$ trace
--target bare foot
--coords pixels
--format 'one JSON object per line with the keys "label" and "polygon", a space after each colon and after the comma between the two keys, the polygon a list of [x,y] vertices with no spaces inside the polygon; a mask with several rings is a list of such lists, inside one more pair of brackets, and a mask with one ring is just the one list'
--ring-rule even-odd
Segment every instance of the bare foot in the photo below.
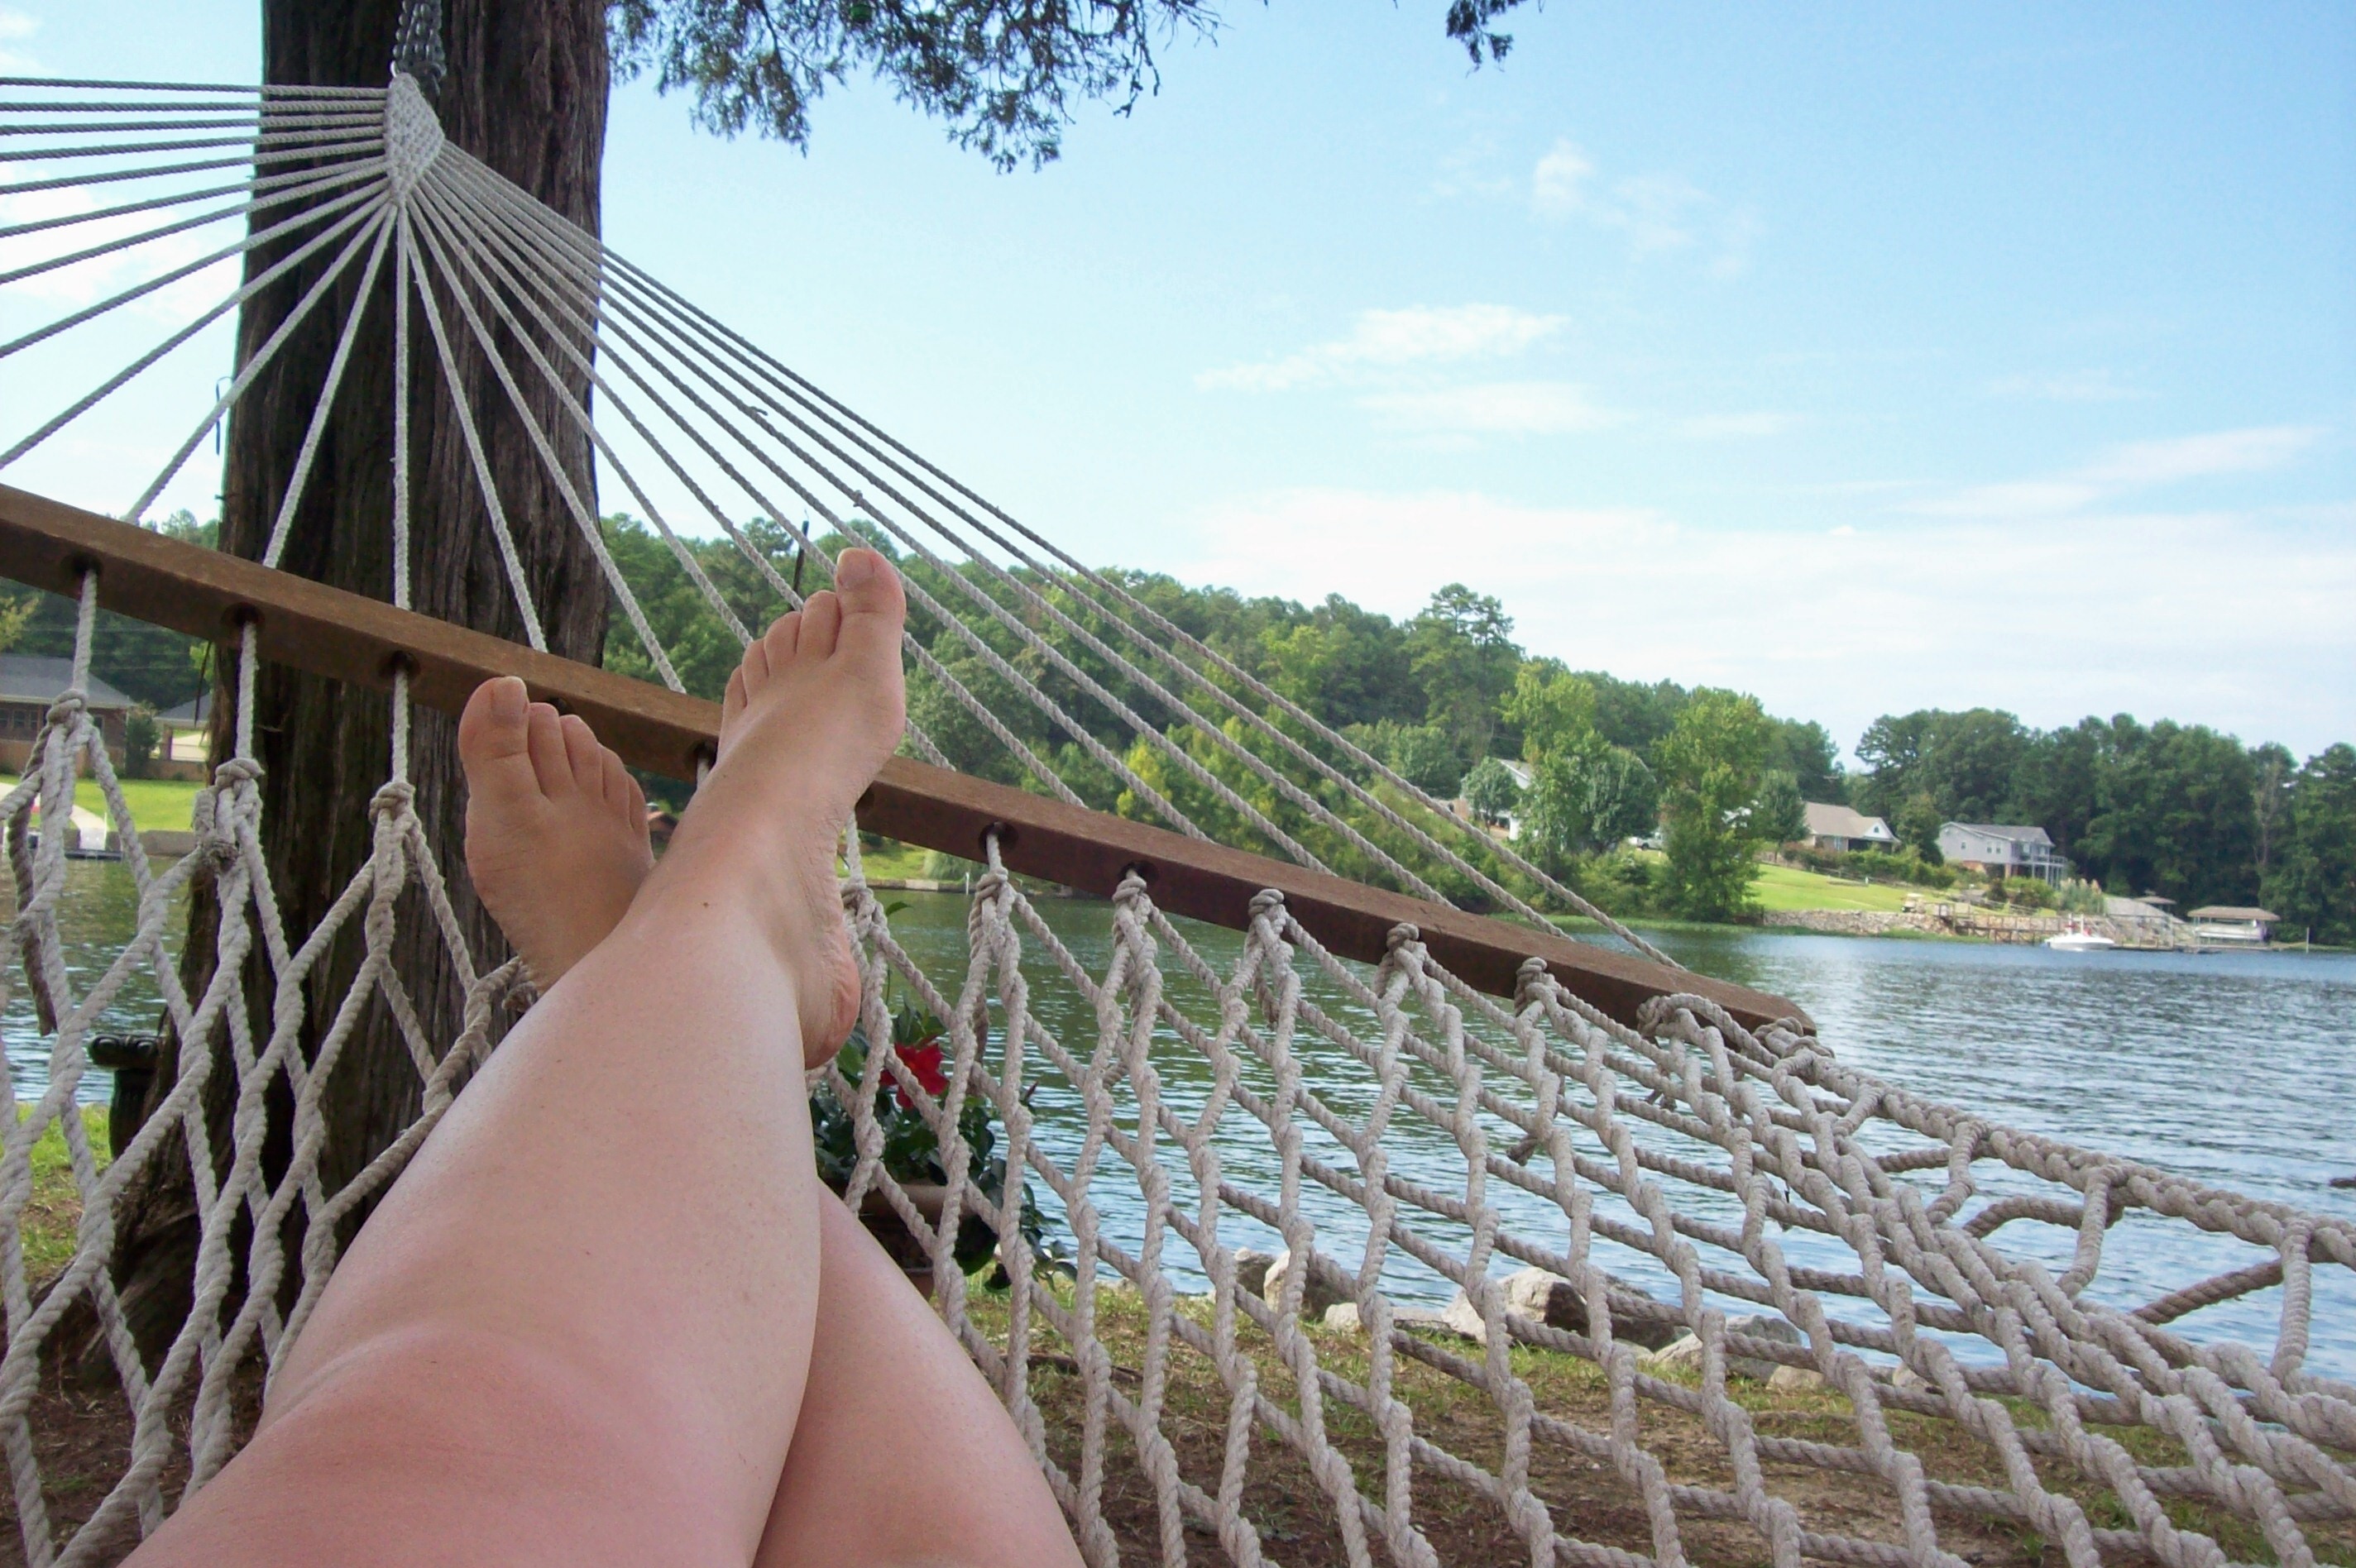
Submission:
{"label": "bare foot", "polygon": [[522,680],[499,677],[477,688],[459,720],[459,747],[468,783],[465,855],[476,890],[543,992],[617,924],[652,866],[642,791],[616,754],[599,743],[585,721],[530,700]]}
{"label": "bare foot", "polygon": [[836,875],[837,848],[853,806],[902,735],[905,714],[900,645],[906,603],[895,571],[874,551],[851,549],[837,563],[836,591],[817,592],[749,645],[726,690],[717,761],[681,821],[665,858],[666,876],[702,876],[694,867],[757,866],[755,917],[767,923],[795,987],[805,1061],[819,1066],[837,1051],[857,1020],[860,990]]}

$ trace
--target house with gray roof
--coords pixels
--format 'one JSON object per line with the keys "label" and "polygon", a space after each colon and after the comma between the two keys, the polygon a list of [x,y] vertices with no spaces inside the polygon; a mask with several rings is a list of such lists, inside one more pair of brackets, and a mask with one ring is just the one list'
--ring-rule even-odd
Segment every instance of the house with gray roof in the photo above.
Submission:
{"label": "house with gray roof", "polygon": [[2058,883],[2069,874],[2072,863],[2059,853],[2048,834],[2040,827],[2019,825],[1968,824],[1949,821],[1942,826],[1936,844],[1945,863],[1978,870],[1992,877],[2034,876],[2050,883]]}
{"label": "house with gray roof", "polygon": [[1804,803],[1807,839],[1818,848],[1842,851],[1869,850],[1895,851],[1899,841],[1883,818],[1863,815],[1844,805]]}
{"label": "house with gray roof", "polygon": [[157,726],[163,736],[162,755],[167,761],[202,763],[207,760],[209,728],[212,722],[215,699],[214,689],[210,686],[187,701],[155,714]]}
{"label": "house with gray roof", "polygon": [[[72,679],[72,660],[63,657],[0,654],[0,765],[21,774],[35,739],[54,702],[67,690]],[[124,756],[124,724],[135,701],[94,674],[85,685],[86,709],[100,727],[111,757],[119,764]]]}

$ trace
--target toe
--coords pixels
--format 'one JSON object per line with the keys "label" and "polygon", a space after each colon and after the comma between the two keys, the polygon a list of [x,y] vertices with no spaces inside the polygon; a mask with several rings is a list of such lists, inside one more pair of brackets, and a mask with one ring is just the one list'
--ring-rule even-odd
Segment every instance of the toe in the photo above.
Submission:
{"label": "toe", "polygon": [[550,704],[533,703],[529,708],[526,720],[527,743],[531,766],[541,793],[552,799],[570,797],[574,792],[573,767],[566,748],[562,727],[557,710]]}
{"label": "toe", "polygon": [[560,718],[560,727],[570,773],[576,791],[593,800],[601,798],[605,791],[605,763],[609,754],[586,722],[576,715],[566,714]]}
{"label": "toe", "polygon": [[846,550],[837,566],[836,581],[841,603],[842,626],[839,640],[858,645],[862,651],[881,647],[897,657],[897,646],[905,617],[905,596],[898,573],[880,553],[865,549]]}
{"label": "toe", "polygon": [[601,747],[600,793],[606,807],[618,817],[626,819],[632,804],[631,796],[635,783],[616,754]]}
{"label": "toe", "polygon": [[[809,608],[814,600],[806,600],[803,608],[789,612],[774,622],[758,643],[766,655],[763,669],[769,672],[780,670],[792,662],[806,636]],[[747,697],[757,689],[757,683],[748,681]],[[748,666],[752,652],[748,649]]]}
{"label": "toe", "polygon": [[490,798],[536,792],[539,786],[528,748],[528,691],[522,680],[509,676],[485,682],[472,694],[461,716],[458,731],[459,752],[468,778],[470,795]]}
{"label": "toe", "polygon": [[824,659],[834,652],[842,617],[842,605],[839,595],[830,590],[810,594],[804,605],[798,654],[801,658]]}
{"label": "toe", "polygon": [[723,734],[732,731],[747,700],[746,682],[742,664],[730,675],[723,696],[721,727]]}

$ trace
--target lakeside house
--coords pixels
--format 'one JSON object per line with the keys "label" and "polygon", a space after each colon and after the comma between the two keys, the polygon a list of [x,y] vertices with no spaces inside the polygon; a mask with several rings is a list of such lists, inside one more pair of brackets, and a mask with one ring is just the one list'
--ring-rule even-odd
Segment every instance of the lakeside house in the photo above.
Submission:
{"label": "lakeside house", "polygon": [[[0,768],[22,775],[36,737],[56,700],[66,692],[73,676],[71,658],[0,654]],[[84,708],[99,726],[111,759],[120,766],[125,755],[125,725],[134,700],[93,674],[88,678]]]}
{"label": "lakeside house", "polygon": [[[1514,780],[1517,792],[1526,795],[1533,783],[1534,773],[1530,766],[1522,762],[1500,758],[1500,762]],[[1522,816],[1518,803],[1503,816],[1502,824],[1508,840],[1518,840],[1522,830]]]}
{"label": "lakeside house", "polygon": [[1942,825],[1936,844],[1945,863],[1971,869],[1991,877],[2033,876],[2057,886],[2070,873],[2071,862],[2060,854],[2045,830],[2035,826],[1952,823]]}
{"label": "lakeside house", "polygon": [[[1519,839],[1522,825],[1518,806],[1509,809],[1501,816],[1492,816],[1474,809],[1467,797],[1460,794],[1447,804],[1451,812],[1463,821],[1481,827],[1494,835],[1500,833],[1508,840]],[[1494,758],[1512,778],[1518,794],[1529,790],[1534,775],[1532,769],[1525,763],[1505,758]]]}
{"label": "lakeside house", "polygon": [[1817,848],[1844,852],[1862,850],[1895,851],[1899,841],[1883,818],[1862,815],[1847,805],[1809,802],[1804,805],[1807,840]]}
{"label": "lakeside house", "polygon": [[214,691],[209,687],[188,701],[158,712],[155,717],[160,733],[158,753],[161,761],[202,763],[208,760],[208,734],[213,715]]}
{"label": "lakeside house", "polygon": [[2209,905],[2189,911],[2186,918],[2192,923],[2195,937],[2202,943],[2261,945],[2270,942],[2272,929],[2282,918],[2274,912],[2258,907]]}

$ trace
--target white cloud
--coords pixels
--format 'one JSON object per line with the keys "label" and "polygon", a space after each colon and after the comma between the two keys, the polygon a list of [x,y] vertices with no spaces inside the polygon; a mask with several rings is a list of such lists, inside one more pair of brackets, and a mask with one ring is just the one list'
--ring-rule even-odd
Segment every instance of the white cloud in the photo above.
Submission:
{"label": "white cloud", "polygon": [[2149,400],[2154,394],[2147,389],[2121,381],[2111,370],[2099,368],[2081,371],[2038,375],[2019,375],[2002,378],[1989,383],[1987,389],[1992,396],[2034,400],[2074,402],[2105,402]]}
{"label": "white cloud", "polygon": [[1563,218],[1591,210],[1590,191],[1596,168],[1591,159],[1569,139],[1560,139],[1540,158],[1533,172],[1531,186],[1531,204],[1542,216]]}
{"label": "white cloud", "polygon": [[[36,18],[5,6],[0,7],[0,47],[30,38],[38,29],[39,24]],[[41,69],[33,58],[4,47],[0,48],[0,72],[32,73]]]}
{"label": "white cloud", "polygon": [[1414,307],[1361,312],[1348,336],[1304,349],[1278,360],[1229,367],[1200,373],[1195,379],[1201,388],[1253,390],[1279,390],[1335,379],[1358,368],[1460,362],[1515,356],[1560,331],[1569,323],[1565,316],[1537,314],[1501,304],[1474,304],[1450,307]]}
{"label": "white cloud", "polygon": [[2222,475],[2265,471],[2284,466],[2317,444],[2327,432],[2312,425],[2251,428],[2129,443],[2116,448],[2084,472],[2088,478],[2118,485],[2145,485]]}
{"label": "white cloud", "polygon": [[[1821,720],[1847,742],[1878,714],[1928,705],[2007,707],[2042,725],[2121,710],[2217,724],[2248,739],[2278,738],[2305,752],[2356,731],[2356,686],[2282,680],[2282,671],[2356,666],[2356,539],[2347,528],[2237,512],[2164,513],[2019,521],[1979,520],[1737,531],[1694,527],[1652,508],[1533,507],[1468,491],[1405,494],[1317,489],[1277,492],[1223,504],[1168,537],[1195,545],[1194,558],[1159,562],[1192,580],[1310,600],[1335,591],[1389,614],[1412,614],[1435,582],[1458,579],[1501,598],[1531,651],[1633,677],[1727,684],[1759,693],[1772,710]],[[1959,657],[1954,631],[1959,594],[1970,594],[1970,654]],[[1968,593],[1970,562],[2001,563],[1986,593]],[[2102,614],[2087,613],[2089,583],[2101,583]]]}
{"label": "white cloud", "polygon": [[2329,432],[2318,426],[2275,426],[2249,428],[2120,444],[2076,470],[2050,477],[1972,486],[1916,502],[1908,509],[1927,516],[1998,520],[2068,516],[2135,489],[2196,478],[2267,471],[2286,465],[2317,445]]}
{"label": "white cloud", "polygon": [[1747,207],[1729,207],[1682,176],[1663,171],[1603,180],[1592,157],[1569,138],[1560,138],[1537,161],[1529,180],[1529,203],[1536,215],[1553,221],[1580,220],[1624,235],[1634,257],[1687,251],[1707,243],[1716,251],[1708,268],[1716,276],[1734,276],[1748,267],[1749,251],[1763,228],[1755,211]]}
{"label": "white cloud", "polygon": [[1623,416],[1594,404],[1581,386],[1554,381],[1516,381],[1467,384],[1430,389],[1376,393],[1361,398],[1361,405],[1383,417],[1387,423],[1430,434],[1546,434],[1591,431],[1619,422]]}
{"label": "white cloud", "polygon": [[[225,222],[171,235],[35,274],[5,286],[14,299],[45,301],[60,315],[87,306],[236,242],[243,234],[242,224]],[[149,212],[75,223],[0,241],[0,273],[124,240],[173,219]],[[184,320],[237,290],[241,273],[234,257],[220,260],[143,297],[131,307],[155,319]],[[67,187],[0,197],[0,228],[98,211],[102,204],[88,188]],[[0,163],[0,186],[51,176],[54,165]]]}
{"label": "white cloud", "polygon": [[1705,440],[1758,438],[1783,433],[1802,422],[1798,415],[1775,411],[1761,411],[1739,413],[1697,416],[1677,421],[1677,432],[1688,438]]}
{"label": "white cloud", "polygon": [[2004,520],[2058,516],[2074,512],[2094,502],[2105,493],[2102,486],[2071,480],[2061,479],[1993,484],[1969,487],[1919,502],[1908,509],[1927,516]]}

